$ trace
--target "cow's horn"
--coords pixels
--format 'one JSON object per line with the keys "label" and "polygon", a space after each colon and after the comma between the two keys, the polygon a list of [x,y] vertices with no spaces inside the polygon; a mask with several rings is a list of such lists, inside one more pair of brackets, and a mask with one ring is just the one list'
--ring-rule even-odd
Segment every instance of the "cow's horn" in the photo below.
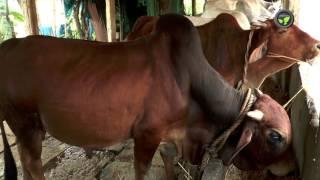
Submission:
{"label": "cow's horn", "polygon": [[256,95],[259,97],[263,95],[263,93],[260,89],[256,88],[254,90]]}
{"label": "cow's horn", "polygon": [[250,111],[246,113],[247,116],[255,120],[260,121],[263,119],[264,113],[262,111],[258,110],[252,110],[254,111]]}

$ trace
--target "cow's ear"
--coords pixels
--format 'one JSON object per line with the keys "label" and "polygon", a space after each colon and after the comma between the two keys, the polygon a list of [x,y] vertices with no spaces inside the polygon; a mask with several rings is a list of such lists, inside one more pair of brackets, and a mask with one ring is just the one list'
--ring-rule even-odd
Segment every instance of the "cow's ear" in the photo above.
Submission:
{"label": "cow's ear", "polygon": [[250,55],[249,59],[249,63],[255,62],[256,61],[260,59],[266,55],[267,51],[267,46],[268,40],[264,41],[266,42],[261,43],[258,47],[254,49]]}
{"label": "cow's ear", "polygon": [[241,136],[233,153],[232,154],[232,155],[228,161],[228,164],[231,164],[233,159],[240,153],[243,148],[244,148],[251,142],[254,132],[254,128],[251,126],[245,125],[244,130],[242,132]]}

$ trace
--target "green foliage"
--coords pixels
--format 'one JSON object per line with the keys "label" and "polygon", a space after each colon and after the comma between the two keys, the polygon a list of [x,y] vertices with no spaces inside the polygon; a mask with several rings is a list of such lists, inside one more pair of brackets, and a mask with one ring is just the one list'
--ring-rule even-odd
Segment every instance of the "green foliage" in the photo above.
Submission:
{"label": "green foliage", "polygon": [[10,28],[10,26],[7,21],[5,17],[6,16],[1,16],[0,19],[0,43],[7,39],[11,38],[12,36]]}
{"label": "green foliage", "polygon": [[80,39],[80,34],[77,30],[75,22],[73,18],[73,16],[69,16],[68,18],[67,16],[67,25],[68,27],[66,35],[65,33],[65,38],[78,39]]}
{"label": "green foliage", "polygon": [[9,6],[9,12],[8,16],[10,21],[8,22],[7,16],[6,5],[5,1],[0,2],[0,42],[1,42],[7,39],[12,38],[15,32],[12,32],[13,27],[19,24],[24,22],[24,16],[20,13],[16,11],[12,11]]}
{"label": "green foliage", "polygon": [[18,22],[24,22],[24,18],[25,19],[23,15],[21,13],[14,11],[10,11],[10,14],[9,15],[11,20]]}
{"label": "green foliage", "polygon": [[[192,0],[183,0],[184,6],[184,10],[185,14],[191,16],[192,14]],[[203,9],[205,1],[206,0],[200,0],[196,1],[196,14],[200,14],[203,13]]]}

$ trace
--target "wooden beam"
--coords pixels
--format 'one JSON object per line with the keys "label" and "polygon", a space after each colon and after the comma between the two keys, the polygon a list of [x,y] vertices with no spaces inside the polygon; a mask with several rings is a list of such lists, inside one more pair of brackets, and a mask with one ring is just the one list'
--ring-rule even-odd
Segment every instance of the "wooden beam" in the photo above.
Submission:
{"label": "wooden beam", "polygon": [[195,16],[196,14],[196,0],[192,0],[192,16]]}
{"label": "wooden beam", "polygon": [[112,42],[116,41],[116,29],[115,8],[115,0],[106,0],[106,18],[107,18],[106,22],[107,26],[108,42]]}

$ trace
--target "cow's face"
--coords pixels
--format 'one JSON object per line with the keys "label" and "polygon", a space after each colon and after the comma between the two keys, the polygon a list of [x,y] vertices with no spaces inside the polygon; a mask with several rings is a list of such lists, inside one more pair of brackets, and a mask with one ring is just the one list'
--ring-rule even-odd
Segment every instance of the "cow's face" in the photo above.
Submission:
{"label": "cow's face", "polygon": [[[267,52],[271,53],[275,53],[284,56],[295,58],[301,60],[305,62],[309,62],[313,59],[319,54],[320,48],[320,43],[316,40],[311,37],[296,26],[294,25],[288,28],[281,28],[276,25],[273,21],[267,21],[267,25],[264,32],[267,37]],[[296,61],[288,59],[281,59],[285,61],[290,64],[296,63]]]}
{"label": "cow's face", "polygon": [[291,126],[289,118],[283,107],[267,95],[264,94],[259,97],[254,106],[255,110],[259,110],[258,117],[261,120],[257,122],[251,118],[246,119],[242,129],[240,137],[234,145],[233,149],[229,147],[229,151],[224,154],[222,152],[222,158],[225,164],[233,163],[237,168],[244,170],[250,170],[261,169],[266,167],[275,161],[279,161],[288,149],[291,143]]}

